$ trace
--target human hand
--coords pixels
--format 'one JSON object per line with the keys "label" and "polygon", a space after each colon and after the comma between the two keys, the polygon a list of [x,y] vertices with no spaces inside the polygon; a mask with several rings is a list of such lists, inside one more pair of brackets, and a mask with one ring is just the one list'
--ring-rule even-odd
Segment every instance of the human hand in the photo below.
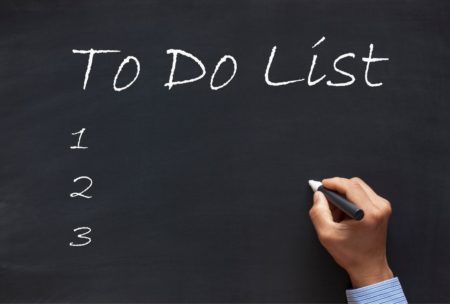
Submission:
{"label": "human hand", "polygon": [[386,256],[386,240],[388,220],[392,211],[390,204],[387,200],[379,196],[363,181],[359,178],[349,179],[337,177],[322,180],[324,187],[338,192],[344,195],[364,211],[364,218],[360,221],[351,219],[333,205],[328,203],[322,192],[318,191],[314,192],[314,203],[309,213],[321,243],[332,256],[338,264],[346,270],[350,277],[353,287],[357,288],[369,285],[392,278],[393,274],[388,264]]}

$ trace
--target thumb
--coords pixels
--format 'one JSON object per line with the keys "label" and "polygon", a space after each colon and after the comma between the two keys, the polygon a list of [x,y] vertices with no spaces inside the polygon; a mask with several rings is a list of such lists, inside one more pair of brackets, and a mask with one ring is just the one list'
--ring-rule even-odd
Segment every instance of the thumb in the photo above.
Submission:
{"label": "thumb", "polygon": [[324,195],[319,191],[314,192],[314,200],[313,205],[309,212],[312,221],[317,233],[319,234],[329,227],[329,226],[333,224],[333,219],[332,214],[327,201]]}

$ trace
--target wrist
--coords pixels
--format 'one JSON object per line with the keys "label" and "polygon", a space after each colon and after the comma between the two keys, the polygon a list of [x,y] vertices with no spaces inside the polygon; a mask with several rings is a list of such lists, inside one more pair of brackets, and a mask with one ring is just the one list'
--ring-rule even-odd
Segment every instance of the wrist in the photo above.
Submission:
{"label": "wrist", "polygon": [[369,267],[365,269],[357,271],[348,271],[353,288],[359,288],[377,283],[393,278],[393,273],[387,263],[386,264],[379,266],[371,268]]}

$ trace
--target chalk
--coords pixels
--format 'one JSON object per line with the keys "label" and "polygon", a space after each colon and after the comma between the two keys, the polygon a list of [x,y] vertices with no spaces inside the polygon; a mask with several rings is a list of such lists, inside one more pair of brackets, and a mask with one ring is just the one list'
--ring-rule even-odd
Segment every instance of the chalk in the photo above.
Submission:
{"label": "chalk", "polygon": [[[311,80],[313,72],[318,56],[319,55],[315,54],[314,53],[312,62],[308,76],[307,82],[309,86],[313,86],[315,85],[321,81],[326,77],[326,74],[324,74],[319,78],[313,81]],[[312,48],[314,48],[320,44],[325,40],[325,39],[324,35],[318,42],[314,44]]]}
{"label": "chalk", "polygon": [[[178,49],[169,49],[165,52],[168,54],[172,54],[173,56],[172,65],[170,74],[168,82],[163,85],[167,86],[169,90],[175,85],[185,84],[187,83],[191,83],[201,79],[205,76],[206,72],[205,66],[203,64],[197,57],[192,54],[182,50]],[[200,75],[194,78],[189,79],[181,81],[173,81],[175,71],[176,67],[178,54],[182,55],[191,59],[201,68],[202,72]]]}
{"label": "chalk", "polygon": [[319,45],[326,39],[324,35],[323,37],[312,46],[312,48],[314,48]]}
{"label": "chalk", "polygon": [[338,87],[345,86],[349,86],[355,82],[355,78],[354,75],[351,74],[342,70],[337,67],[337,63],[342,59],[346,58],[347,57],[355,58],[355,54],[353,53],[345,53],[347,54],[343,54],[337,58],[335,60],[333,64],[334,70],[339,73],[350,78],[351,80],[348,81],[343,83],[333,83],[332,81],[328,80],[327,83],[328,86],[334,86]]}
{"label": "chalk", "polygon": [[89,184],[83,191],[79,192],[74,192],[70,194],[70,197],[74,198],[75,197],[82,197],[88,199],[92,198],[92,196],[84,194],[87,191],[91,188],[93,184],[93,180],[90,177],[86,176],[81,176],[79,177],[74,179],[73,182],[75,183],[82,179],[88,180],[89,182]]}
{"label": "chalk", "polygon": [[74,49],[71,51],[75,54],[89,54],[87,67],[86,69],[83,86],[83,90],[87,89],[86,88],[93,62],[94,54],[116,53],[120,53],[122,51],[118,50],[97,50],[90,48],[92,49],[86,50],[82,50]]}
{"label": "chalk", "polygon": [[88,149],[88,147],[84,146],[80,146],[81,139],[83,135],[85,130],[86,130],[86,128],[82,128],[81,130],[77,132],[71,133],[71,135],[75,135],[79,134],[78,139],[77,145],[75,146],[70,146],[70,149]]}
{"label": "chalk", "polygon": [[[140,71],[140,64],[137,58],[133,56],[129,56],[124,59],[119,67],[117,72],[114,78],[113,85],[114,90],[117,91],[121,91],[126,89],[132,85],[137,79],[139,75]],[[135,62],[137,71],[136,72],[135,76],[131,82],[130,82],[126,85],[122,87],[118,88],[116,85],[118,77],[122,70],[125,64],[129,63],[130,60],[132,60]]]}
{"label": "chalk", "polygon": [[328,189],[323,186],[321,182],[313,180],[309,180],[309,184],[311,188],[314,192],[318,191],[322,192],[330,203],[331,203],[342,211],[347,215],[355,220],[359,220],[363,219],[364,215],[363,210],[358,208],[355,204],[349,201],[338,193],[334,191]]}
{"label": "chalk", "polygon": [[88,245],[92,240],[91,238],[86,236],[88,234],[92,231],[91,228],[87,227],[80,227],[76,228],[72,231],[76,232],[80,230],[86,230],[86,232],[78,234],[77,237],[81,239],[85,239],[86,241],[83,243],[77,243],[71,242],[68,244],[72,247],[80,247]]}
{"label": "chalk", "polygon": [[[322,82],[331,87],[345,87],[354,84],[356,80],[355,73],[349,73],[337,65],[345,59],[350,60],[356,60],[356,55],[352,52],[347,52],[336,57],[333,63],[334,72],[345,77],[342,81],[336,82],[329,80],[325,81],[326,78],[331,78],[324,73],[319,73],[321,68],[316,67],[318,60],[318,54],[313,54],[311,63],[307,77],[301,74],[302,77],[283,81],[274,81],[270,79],[270,73],[277,50],[277,45],[273,46],[265,69],[264,78],[266,84],[273,87],[283,86],[306,81],[308,86],[314,86]],[[197,57],[192,54],[181,49],[167,49],[166,53],[172,56],[172,64],[168,81],[163,85],[170,90],[176,85],[191,84],[204,78],[206,74],[206,68],[204,63]],[[141,69],[140,61],[135,56],[127,56],[121,63],[114,77],[113,86],[114,91],[119,92],[125,90],[135,83],[139,76]],[[209,85],[210,89],[216,91],[225,87],[234,79],[237,71],[237,60],[231,55],[224,55],[217,63],[209,81]],[[72,49],[73,54],[86,54],[88,56],[83,85],[83,90],[86,90],[87,85],[93,65],[94,55],[98,54],[117,53],[121,53],[121,50],[95,49]],[[176,67],[180,56],[191,61],[199,67],[199,73],[191,78],[180,80],[174,80]],[[359,57],[365,65],[364,75],[367,86],[372,87],[378,87],[384,84],[381,82],[371,82],[369,79],[369,72],[372,64],[385,61],[389,61],[389,58],[373,57],[374,49],[374,44],[370,42],[368,57]],[[136,67],[134,78],[128,84],[121,86],[117,85],[118,79],[124,67],[133,61]],[[233,66],[233,71],[230,77],[221,84],[214,84],[215,77],[219,69],[229,60]],[[322,36],[319,40],[312,45],[312,49],[316,50],[326,41],[326,37]],[[289,60],[291,66],[296,67],[295,61]],[[330,63],[324,61],[321,65]]]}
{"label": "chalk", "polygon": [[[237,63],[234,57],[230,55],[224,55],[217,64],[211,77],[210,82],[210,88],[213,90],[218,90],[226,86],[234,77],[236,73],[237,69]],[[230,78],[220,86],[214,86],[213,83],[215,76],[220,67],[227,59],[230,59],[232,61],[233,65],[233,72]]]}
{"label": "chalk", "polygon": [[303,78],[292,80],[281,82],[272,82],[269,78],[269,73],[276,51],[277,47],[275,45],[272,49],[271,54],[269,58],[268,64],[267,64],[265,72],[265,83],[271,86],[282,86],[293,83],[299,82],[305,80]]}
{"label": "chalk", "polygon": [[362,61],[368,63],[366,64],[365,75],[365,80],[367,85],[371,87],[377,87],[382,85],[383,84],[382,82],[376,83],[371,83],[368,78],[369,69],[370,63],[374,62],[387,61],[390,59],[388,58],[372,58],[373,49],[374,45],[371,43],[369,46],[369,57],[364,57],[363,56]]}

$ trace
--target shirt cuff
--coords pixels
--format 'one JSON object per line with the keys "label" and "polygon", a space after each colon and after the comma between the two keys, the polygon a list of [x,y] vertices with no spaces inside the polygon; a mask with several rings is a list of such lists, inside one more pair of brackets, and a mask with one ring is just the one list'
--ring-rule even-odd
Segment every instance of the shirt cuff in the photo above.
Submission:
{"label": "shirt cuff", "polygon": [[373,304],[378,303],[401,304],[407,303],[407,301],[399,281],[397,277],[387,280],[371,285],[355,289],[346,290],[346,294],[348,303],[361,304],[366,304],[370,303]]}

